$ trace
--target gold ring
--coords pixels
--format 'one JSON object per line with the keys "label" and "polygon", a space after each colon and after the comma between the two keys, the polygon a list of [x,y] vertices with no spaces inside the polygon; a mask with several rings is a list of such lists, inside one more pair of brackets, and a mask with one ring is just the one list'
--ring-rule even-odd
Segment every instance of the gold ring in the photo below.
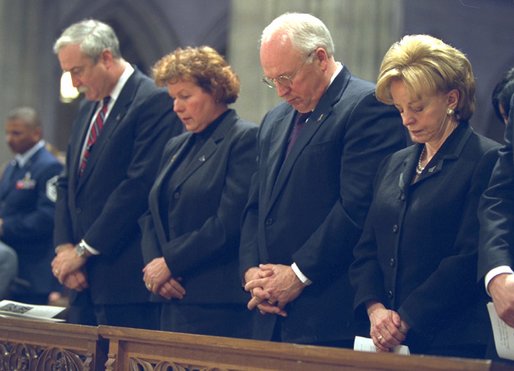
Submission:
{"label": "gold ring", "polygon": [[378,335],[377,338],[380,342],[383,338],[382,335]]}
{"label": "gold ring", "polygon": [[151,286],[152,288],[151,284],[148,284],[146,285],[147,289],[151,290]]}

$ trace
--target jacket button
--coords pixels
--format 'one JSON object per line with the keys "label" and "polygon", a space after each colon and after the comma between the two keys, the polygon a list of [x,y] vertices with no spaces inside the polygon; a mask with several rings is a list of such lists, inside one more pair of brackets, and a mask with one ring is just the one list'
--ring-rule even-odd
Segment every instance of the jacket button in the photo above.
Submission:
{"label": "jacket button", "polygon": [[395,260],[394,258],[390,258],[389,265],[392,267],[396,266],[395,265]]}
{"label": "jacket button", "polygon": [[388,298],[391,299],[393,298],[393,293],[390,289],[387,293]]}
{"label": "jacket button", "polygon": [[175,199],[178,199],[180,196],[180,192],[176,192],[173,194],[173,198]]}
{"label": "jacket button", "polygon": [[271,218],[267,218],[265,222],[265,225],[268,226],[272,225],[273,223],[273,219]]}
{"label": "jacket button", "polygon": [[392,229],[393,234],[394,233],[397,233],[399,229],[399,226],[396,224],[395,224]]}

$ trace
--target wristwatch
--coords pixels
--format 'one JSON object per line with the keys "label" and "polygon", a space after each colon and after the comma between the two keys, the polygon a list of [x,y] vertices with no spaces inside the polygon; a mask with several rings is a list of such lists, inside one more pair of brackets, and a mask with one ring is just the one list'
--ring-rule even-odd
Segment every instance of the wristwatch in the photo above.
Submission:
{"label": "wristwatch", "polygon": [[84,242],[82,240],[80,243],[75,246],[75,250],[78,256],[83,258],[87,258],[91,256],[92,254],[87,248]]}

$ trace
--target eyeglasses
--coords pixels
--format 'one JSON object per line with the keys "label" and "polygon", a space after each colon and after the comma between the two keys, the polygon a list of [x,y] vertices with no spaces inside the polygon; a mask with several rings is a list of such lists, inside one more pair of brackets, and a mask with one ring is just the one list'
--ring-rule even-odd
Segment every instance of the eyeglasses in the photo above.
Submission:
{"label": "eyeglasses", "polygon": [[293,84],[294,79],[298,73],[310,59],[313,53],[314,52],[310,52],[306,58],[300,66],[292,73],[288,75],[281,75],[275,78],[271,78],[264,76],[262,78],[263,83],[270,88],[274,89],[278,83],[285,88],[290,88]]}

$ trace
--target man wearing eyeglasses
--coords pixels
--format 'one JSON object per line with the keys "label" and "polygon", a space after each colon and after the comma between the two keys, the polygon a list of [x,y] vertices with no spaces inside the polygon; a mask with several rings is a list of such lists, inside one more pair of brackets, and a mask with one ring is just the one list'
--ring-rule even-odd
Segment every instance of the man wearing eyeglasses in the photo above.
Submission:
{"label": "man wearing eyeglasses", "polygon": [[265,115],[260,127],[258,169],[253,181],[243,222],[240,252],[241,274],[247,291],[252,294],[247,308],[257,310],[254,338],[261,339],[330,346],[351,347],[358,327],[352,311],[353,292],[347,276],[354,246],[358,240],[372,195],[372,182],[378,165],[384,157],[406,145],[406,138],[399,116],[394,109],[378,102],[374,96],[374,84],[353,77],[346,66],[334,60],[334,48],[330,33],[322,21],[309,14],[285,13],[264,29],[261,37],[260,58],[265,84],[273,88],[284,101]]}

